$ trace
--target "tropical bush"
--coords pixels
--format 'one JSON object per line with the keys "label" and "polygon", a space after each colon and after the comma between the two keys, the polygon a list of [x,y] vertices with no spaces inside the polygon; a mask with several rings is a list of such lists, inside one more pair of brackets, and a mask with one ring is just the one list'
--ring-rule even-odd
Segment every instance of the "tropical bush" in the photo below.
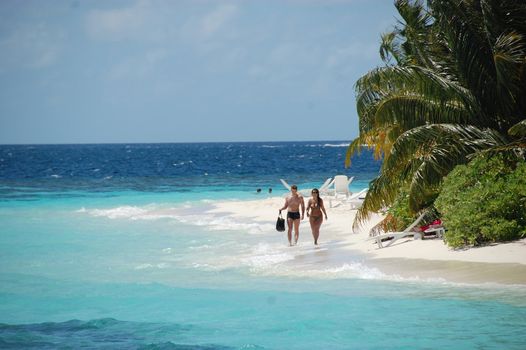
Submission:
{"label": "tropical bush", "polygon": [[403,231],[407,227],[415,220],[414,215],[411,211],[409,207],[409,196],[407,190],[402,190],[391,206],[387,209],[386,218],[379,227],[384,231]]}
{"label": "tropical bush", "polygon": [[526,152],[526,1],[512,0],[396,0],[395,5],[401,18],[392,31],[383,35],[380,53],[385,65],[371,70],[356,82],[357,107],[360,135],[349,145],[346,165],[350,165],[350,157],[364,147],[372,148],[383,163],[379,176],[372,181],[364,203],[358,213],[356,223],[367,219],[369,214],[393,205],[403,190],[407,189],[409,210],[415,214],[431,205],[439,193],[443,179],[459,164],[465,164],[477,154],[505,154],[509,157],[524,161]]}
{"label": "tropical bush", "polygon": [[447,230],[445,240],[450,247],[474,246],[489,242],[507,241],[521,238],[526,236],[526,163],[510,160],[501,155],[489,158],[481,155],[466,165],[458,165],[444,180],[441,192],[434,204],[441,214]]}

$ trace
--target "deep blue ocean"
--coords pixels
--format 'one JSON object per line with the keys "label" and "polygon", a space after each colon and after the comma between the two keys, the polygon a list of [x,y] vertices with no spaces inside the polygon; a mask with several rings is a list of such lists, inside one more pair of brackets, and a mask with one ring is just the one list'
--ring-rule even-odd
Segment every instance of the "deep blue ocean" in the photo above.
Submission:
{"label": "deep blue ocean", "polygon": [[382,165],[368,151],[353,159],[350,169],[343,167],[347,143],[338,141],[306,142],[68,145],[0,145],[0,349],[437,349],[526,349],[526,291],[523,285],[461,285],[438,280],[406,279],[386,274],[370,266],[358,255],[323,264],[332,247],[315,251],[307,244],[290,249],[273,228],[273,216],[267,224],[247,221],[208,211],[218,202],[283,196],[286,190],[279,181],[280,177],[305,189],[319,185],[338,173],[356,177],[351,186],[352,192],[366,187]]}

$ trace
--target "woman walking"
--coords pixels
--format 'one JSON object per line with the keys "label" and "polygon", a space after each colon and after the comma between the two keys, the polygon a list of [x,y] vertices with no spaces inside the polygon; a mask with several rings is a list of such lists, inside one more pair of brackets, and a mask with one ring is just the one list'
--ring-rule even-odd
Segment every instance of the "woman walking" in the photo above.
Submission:
{"label": "woman walking", "polygon": [[311,193],[312,197],[313,198],[309,199],[306,212],[309,219],[313,237],[314,239],[314,244],[317,245],[320,231],[320,228],[323,221],[323,214],[325,217],[325,219],[328,219],[326,211],[323,202],[322,198],[319,197],[319,190],[315,188]]}

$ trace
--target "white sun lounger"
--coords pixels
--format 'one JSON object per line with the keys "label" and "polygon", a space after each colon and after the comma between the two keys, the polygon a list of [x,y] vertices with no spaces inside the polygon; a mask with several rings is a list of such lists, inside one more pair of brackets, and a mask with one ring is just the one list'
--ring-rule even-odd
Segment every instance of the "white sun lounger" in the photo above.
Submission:
{"label": "white sun lounger", "polygon": [[350,204],[350,209],[356,209],[360,208],[363,203],[363,202],[368,191],[368,187],[352,195],[345,201],[346,203]]}
{"label": "white sun lounger", "polygon": [[[322,195],[333,182],[333,178],[328,178],[319,188],[320,195],[321,193]],[[299,191],[303,196],[310,196],[311,194],[312,189],[304,189]],[[280,179],[280,181],[287,190],[290,191],[291,189],[291,185],[287,183],[284,179]]]}
{"label": "white sun lounger", "polygon": [[334,180],[333,178],[329,178],[319,187],[319,191],[321,195],[322,194],[326,192],[329,187],[330,187]]}
{"label": "white sun lounger", "polygon": [[284,179],[280,179],[280,181],[286,189],[290,191],[291,189],[291,185],[288,184]]}
{"label": "white sun lounger", "polygon": [[354,177],[349,178],[345,175],[336,175],[334,179],[334,195],[337,196],[342,195],[346,197],[346,198],[350,195],[349,186],[352,181],[353,181]]}
{"label": "white sun lounger", "polygon": [[409,226],[402,232],[390,232],[380,235],[372,237],[371,239],[374,239],[378,245],[379,248],[387,247],[391,245],[400,239],[416,234],[413,230],[418,224],[422,219],[426,213],[423,213]]}

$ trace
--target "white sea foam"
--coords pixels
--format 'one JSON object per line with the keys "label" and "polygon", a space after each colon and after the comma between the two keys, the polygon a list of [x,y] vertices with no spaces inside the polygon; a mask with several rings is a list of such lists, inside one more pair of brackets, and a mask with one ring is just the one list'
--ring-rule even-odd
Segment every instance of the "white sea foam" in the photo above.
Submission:
{"label": "white sea foam", "polygon": [[137,265],[135,268],[136,270],[153,269],[165,269],[169,267],[169,264],[165,263],[152,264],[148,263],[144,263],[144,264]]}
{"label": "white sea foam", "polygon": [[329,267],[321,265],[317,269],[315,263],[303,264],[280,264],[288,260],[279,261],[280,256],[277,253],[276,256],[260,257],[256,256],[250,261],[252,264],[251,272],[264,275],[272,275],[296,277],[312,279],[353,279],[380,280],[396,282],[413,282],[420,283],[422,282],[443,284],[448,282],[441,278],[422,278],[417,276],[405,277],[395,274],[387,274],[376,268],[370,267],[363,263],[359,262],[346,262],[341,265]]}
{"label": "white sea foam", "polygon": [[252,270],[267,269],[276,265],[280,263],[288,261],[294,259],[294,256],[284,253],[273,253],[275,254],[256,255],[245,259],[244,258],[242,262],[252,268]]}
{"label": "white sea foam", "polygon": [[356,277],[364,279],[384,279],[388,276],[376,268],[368,267],[362,263],[358,262],[349,262],[342,265],[325,269],[320,271],[321,274],[325,274],[327,277],[331,278]]}
{"label": "white sea foam", "polygon": [[106,217],[112,219],[128,218],[134,220],[144,218],[144,216],[147,211],[138,207],[130,206],[123,206],[119,207],[110,209],[92,209],[86,211],[91,215],[97,217]]}
{"label": "white sea foam", "polygon": [[206,250],[212,248],[212,246],[207,244],[203,244],[205,245],[193,246],[189,246],[188,249],[191,250],[195,250],[199,251],[202,250]]}
{"label": "white sea foam", "polygon": [[105,217],[111,219],[150,220],[169,218],[178,219],[181,217],[176,208],[160,208],[153,204],[144,207],[130,206],[123,206],[106,209],[87,209],[83,207],[75,212],[82,213],[87,213],[92,216],[97,217]]}
{"label": "white sea foam", "polygon": [[325,144],[320,147],[348,147],[349,145],[349,143],[341,143],[339,144]]}
{"label": "white sea foam", "polygon": [[193,267],[196,269],[203,270],[218,270],[217,266],[204,263],[193,263],[192,266]]}
{"label": "white sea foam", "polygon": [[174,163],[171,165],[176,166],[181,166],[187,164],[192,163],[192,161],[184,162],[186,161],[182,161],[178,163]]}
{"label": "white sea foam", "polygon": [[446,280],[439,278],[422,278],[417,276],[405,277],[395,274],[388,274],[383,272],[377,268],[369,267],[364,262],[348,262],[339,266],[331,267],[320,270],[312,270],[308,271],[308,276],[315,276],[319,278],[326,278],[330,279],[339,278],[356,278],[370,280],[383,280],[397,282],[417,282],[446,283]]}
{"label": "white sea foam", "polygon": [[349,143],[345,143],[333,144],[328,143],[324,144],[314,144],[306,145],[306,147],[319,147],[323,148],[328,147],[348,147],[349,145]]}
{"label": "white sea foam", "polygon": [[186,224],[204,227],[211,231],[243,231],[247,233],[257,235],[273,230],[273,224],[263,224],[243,221],[229,216],[223,216],[203,213],[197,214],[188,214],[188,210],[192,206],[186,205],[180,208],[164,208],[152,204],[144,207],[132,206],[121,206],[113,208],[103,209],[87,209],[83,207],[75,211],[78,213],[84,213],[96,217],[103,217],[111,219],[146,220],[169,219],[173,219]]}
{"label": "white sea foam", "polygon": [[285,251],[282,244],[279,245],[266,243],[259,243],[245,256],[240,258],[240,263],[249,267],[256,270],[265,269],[284,262],[291,260],[295,258],[294,252],[289,249]]}
{"label": "white sea foam", "polygon": [[51,175],[50,176],[50,177],[55,178],[62,178],[62,176],[57,174],[53,174]]}
{"label": "white sea foam", "polygon": [[247,232],[251,234],[258,234],[263,232],[269,227],[263,227],[263,225],[256,223],[249,223],[239,222],[235,220],[228,217],[214,217],[210,218],[205,218],[210,220],[205,221],[204,225],[209,225],[211,230],[242,230]]}

